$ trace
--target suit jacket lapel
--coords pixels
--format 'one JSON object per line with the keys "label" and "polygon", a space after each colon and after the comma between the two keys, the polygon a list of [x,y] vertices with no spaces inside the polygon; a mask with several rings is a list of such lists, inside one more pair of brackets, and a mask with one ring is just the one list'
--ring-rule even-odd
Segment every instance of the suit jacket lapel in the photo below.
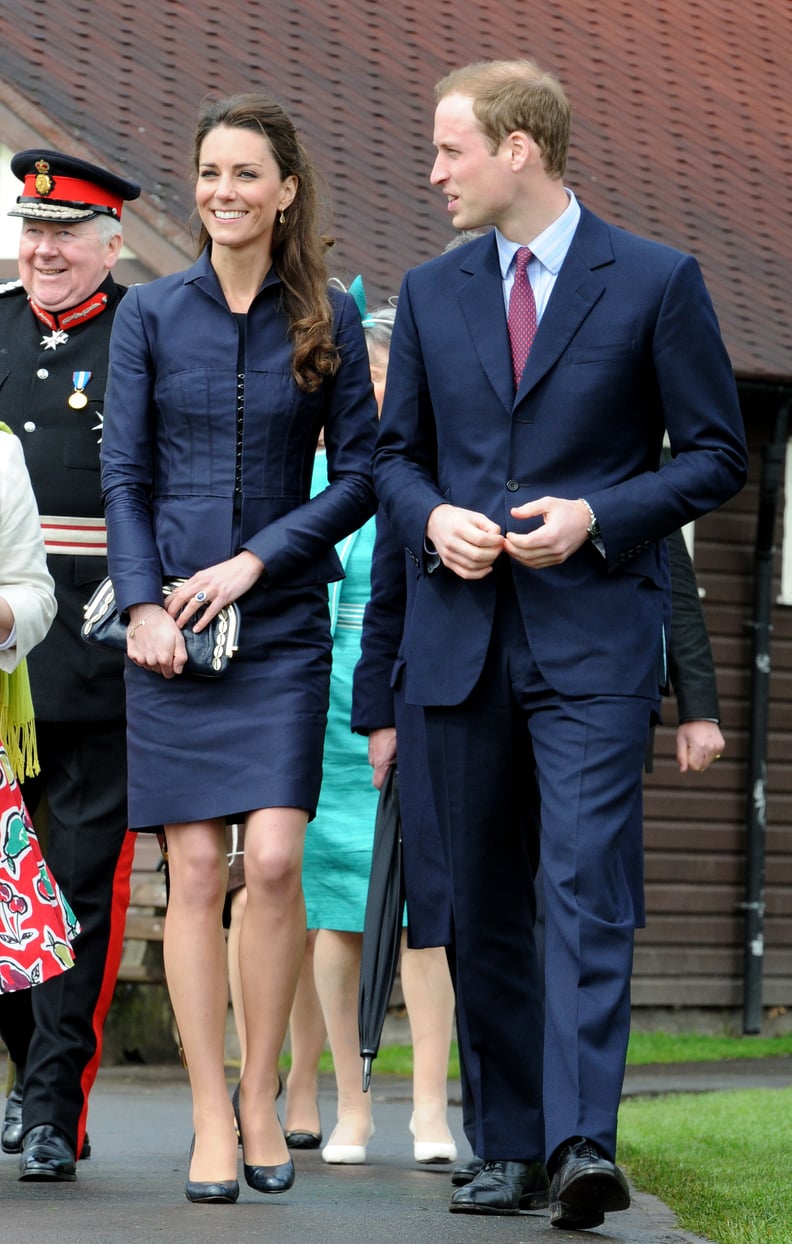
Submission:
{"label": "suit jacket lapel", "polygon": [[496,393],[506,410],[511,411],[559,360],[580,326],[605,291],[605,282],[598,270],[614,262],[608,225],[583,207],[581,220],[544,312],[516,396],[513,389],[512,366],[500,268],[494,234],[487,235],[478,247],[471,247],[459,266],[464,280],[458,291],[460,307],[468,325],[472,344]]}
{"label": "suit jacket lapel", "polygon": [[459,303],[469,329],[472,346],[476,352],[495,392],[507,411],[511,411],[514,397],[511,356],[504,303],[502,282],[494,234],[484,238],[478,247],[472,249],[461,265],[464,282],[458,291]]}
{"label": "suit jacket lapel", "polygon": [[614,262],[607,225],[583,208],[580,222],[540,322],[515,400],[515,404],[523,399],[556,363],[583,322],[605,291],[605,282],[597,269]]}

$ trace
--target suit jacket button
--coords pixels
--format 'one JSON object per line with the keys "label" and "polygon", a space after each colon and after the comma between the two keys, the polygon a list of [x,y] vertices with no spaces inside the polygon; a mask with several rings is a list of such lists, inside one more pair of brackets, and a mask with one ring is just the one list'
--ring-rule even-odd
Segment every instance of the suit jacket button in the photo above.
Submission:
{"label": "suit jacket button", "polygon": [[49,375],[48,369],[42,367],[37,370],[36,375],[38,379],[47,379]]}
{"label": "suit jacket button", "polygon": [[36,430],[36,426],[34,422],[30,421],[26,421],[23,426],[23,431],[30,433]]}
{"label": "suit jacket button", "polygon": [[519,482],[513,479],[511,479],[506,482],[506,487],[508,491],[513,492],[518,491],[520,486]]}

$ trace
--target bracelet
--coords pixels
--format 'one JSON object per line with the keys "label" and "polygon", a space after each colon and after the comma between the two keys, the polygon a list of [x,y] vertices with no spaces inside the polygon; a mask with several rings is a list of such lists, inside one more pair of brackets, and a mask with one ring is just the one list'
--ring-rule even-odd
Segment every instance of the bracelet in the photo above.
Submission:
{"label": "bracelet", "polygon": [[137,622],[130,626],[127,632],[127,639],[130,640],[134,637],[135,633],[140,627],[145,626],[147,619],[153,617],[156,611],[153,610]]}

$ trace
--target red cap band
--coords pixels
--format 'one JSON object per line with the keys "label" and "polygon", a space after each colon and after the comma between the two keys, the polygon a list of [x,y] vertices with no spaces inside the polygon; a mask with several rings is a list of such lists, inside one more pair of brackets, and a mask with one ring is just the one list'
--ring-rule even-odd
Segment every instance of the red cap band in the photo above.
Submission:
{"label": "red cap band", "polygon": [[53,184],[48,193],[42,194],[37,188],[37,175],[34,171],[24,177],[24,197],[43,201],[60,202],[111,209],[115,217],[120,217],[124,200],[120,196],[111,194],[106,188],[95,183],[65,176],[52,176],[47,179]]}

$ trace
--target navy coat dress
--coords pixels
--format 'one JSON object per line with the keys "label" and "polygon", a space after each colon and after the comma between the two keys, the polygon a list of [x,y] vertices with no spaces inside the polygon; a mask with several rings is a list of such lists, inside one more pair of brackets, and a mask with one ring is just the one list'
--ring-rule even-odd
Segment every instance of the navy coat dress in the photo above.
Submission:
{"label": "navy coat dress", "polygon": [[[369,467],[376,431],[376,411],[359,313],[351,297],[330,290],[341,365],[335,377],[307,395],[291,376],[291,350],[278,275],[271,269],[245,317],[230,313],[206,251],[190,270],[130,289],[113,330],[102,452],[102,478],[108,533],[108,558],[119,607],[159,599],[163,577],[188,576],[248,548],[265,563],[265,575],[239,600],[242,616],[239,650],[224,678],[207,680],[182,675],[169,681],[126,661],[130,825],[138,828],[224,815],[235,819],[260,806],[298,806],[314,812],[318,796],[330,663],[330,643],[326,583],[344,575],[333,544],[366,521],[376,507]],[[310,499],[311,474],[319,431],[324,426],[330,486]]]}

